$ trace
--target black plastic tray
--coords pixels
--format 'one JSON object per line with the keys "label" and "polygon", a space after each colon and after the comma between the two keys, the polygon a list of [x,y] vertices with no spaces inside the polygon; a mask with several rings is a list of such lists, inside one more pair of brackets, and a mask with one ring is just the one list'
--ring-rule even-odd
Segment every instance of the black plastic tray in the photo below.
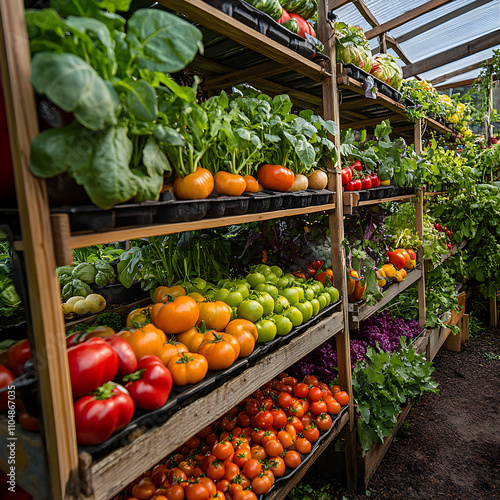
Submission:
{"label": "black plastic tray", "polygon": [[[352,63],[348,63],[343,66],[347,68],[347,72],[350,77],[362,83],[364,83],[367,78],[371,76],[374,80],[377,91],[399,103],[402,101],[402,94],[397,90],[391,86],[370,74],[365,71]],[[404,104],[405,106],[410,107],[415,106],[415,103],[410,99],[406,97]]]}
{"label": "black plastic tray", "polygon": [[319,431],[320,433],[318,440],[316,442],[312,443],[311,452],[306,455],[300,454],[302,460],[298,467],[294,469],[286,466],[284,475],[282,477],[276,478],[275,482],[271,488],[266,494],[262,494],[258,496],[258,500],[265,500],[267,495],[274,491],[275,489],[279,488],[281,484],[289,480],[295,474],[307,465],[307,464],[312,458],[316,449],[320,446],[321,443],[327,439],[329,435],[333,432],[336,422],[348,411],[349,405],[342,407],[340,412],[334,416],[332,414],[332,427],[327,431]]}
{"label": "black plastic tray", "polygon": [[205,0],[205,2],[220,10],[231,17],[239,21],[273,40],[278,43],[287,47],[301,55],[309,59],[313,59],[317,52],[313,36],[306,39],[292,32],[278,23],[267,14],[257,9],[243,0]]}

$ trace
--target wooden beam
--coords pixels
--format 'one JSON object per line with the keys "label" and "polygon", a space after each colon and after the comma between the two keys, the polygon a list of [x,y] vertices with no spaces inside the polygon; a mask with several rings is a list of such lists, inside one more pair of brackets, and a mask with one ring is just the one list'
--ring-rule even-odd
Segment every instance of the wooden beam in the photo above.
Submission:
{"label": "wooden beam", "polygon": [[[20,217],[24,247],[25,271],[30,302],[26,305],[30,312],[31,328],[29,332],[34,365],[37,372],[37,386],[42,409],[41,427],[48,467],[46,472],[50,488],[50,497],[60,499],[79,499],[78,458],[73,403],[59,285],[57,279],[48,197],[44,181],[33,176],[29,169],[30,147],[32,139],[39,133],[34,91],[30,83],[31,59],[22,0],[11,0],[7,2],[0,2],[0,62],[15,180],[16,194]],[[18,440],[17,449],[18,459],[27,460],[22,440]],[[38,466],[30,463],[30,467]]]}
{"label": "wooden beam", "polygon": [[208,78],[203,82],[203,88],[212,89],[221,89],[247,82],[249,78],[257,76],[260,78],[264,78],[288,72],[295,69],[293,65],[277,65],[273,60],[266,63],[241,70],[237,70],[231,73],[216,77]]}
{"label": "wooden beam", "polygon": [[201,0],[158,0],[161,5],[185,15],[191,20],[218,32],[244,46],[259,53],[280,64],[298,64],[297,69],[301,74],[319,82],[330,75],[321,68],[321,66],[300,55],[296,52],[272,40],[268,37],[238,21]]}
{"label": "wooden beam", "polygon": [[352,2],[352,0],[329,0],[328,5],[328,10],[330,11],[341,7],[347,4]]}
{"label": "wooden beam", "polygon": [[445,51],[407,66],[403,67],[403,74],[404,78],[408,78],[417,74],[423,73],[447,64],[464,58],[500,44],[500,29],[497,30],[455,47],[450,47]]}
{"label": "wooden beam", "polygon": [[487,60],[478,62],[461,68],[452,72],[442,75],[431,80],[431,83],[433,86],[455,77],[456,76],[469,72],[480,67],[485,63],[492,62],[492,58]]}
{"label": "wooden beam", "polygon": [[383,33],[400,26],[408,22],[449,2],[453,0],[430,0],[430,1],[403,14],[364,33],[367,39],[371,39]]}
{"label": "wooden beam", "polygon": [[379,52],[383,54],[387,54],[387,41],[386,34],[384,33],[379,36]]}
{"label": "wooden beam", "polygon": [[397,43],[402,43],[446,22],[469,12],[474,9],[479,7],[492,1],[493,0],[476,0],[468,4],[450,12],[418,27],[404,34],[399,36],[395,39]]}
{"label": "wooden beam", "polygon": [[401,120],[401,116],[398,114],[394,114],[388,116],[372,118],[370,119],[364,120],[355,124],[341,124],[341,129],[350,128],[357,129],[361,129],[379,124],[383,120],[389,119],[389,121],[394,120]]}
{"label": "wooden beam", "polygon": [[380,24],[372,13],[369,9],[364,3],[363,0],[355,0],[354,3],[356,7],[363,17],[370,25],[373,29],[381,25]]}
{"label": "wooden beam", "polygon": [[391,36],[386,35],[387,47],[392,48],[405,64],[408,65],[412,64],[412,63],[401,48],[394,38],[390,37]]}

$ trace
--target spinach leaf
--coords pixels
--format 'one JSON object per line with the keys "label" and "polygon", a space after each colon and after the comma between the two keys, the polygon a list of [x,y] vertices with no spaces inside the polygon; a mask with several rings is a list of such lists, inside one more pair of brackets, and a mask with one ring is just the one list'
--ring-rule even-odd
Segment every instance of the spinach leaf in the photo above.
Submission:
{"label": "spinach leaf", "polygon": [[127,38],[132,56],[129,66],[134,63],[141,69],[166,73],[179,71],[192,61],[197,51],[202,51],[201,38],[201,32],[189,23],[176,16],[163,11],[147,9],[140,9],[134,13],[127,23]]}
{"label": "spinach leaf", "polygon": [[44,94],[52,101],[66,111],[70,111],[74,113],[76,119],[83,125],[92,130],[100,130],[117,123],[118,98],[113,88],[106,83],[89,64],[77,56],[70,54],[55,54],[46,52],[36,53],[32,60],[32,71],[31,82],[38,93]]}
{"label": "spinach leaf", "polygon": [[121,124],[103,131],[96,141],[94,148],[94,154],[90,165],[79,169],[69,168],[70,173],[74,176],[77,183],[82,184],[93,203],[102,208],[109,209],[115,204],[127,201],[137,194],[137,184],[129,167],[132,154],[132,143],[127,134],[127,128]]}
{"label": "spinach leaf", "polygon": [[167,158],[163,150],[154,137],[149,137],[142,152],[143,163],[148,173],[151,177],[158,176],[162,176],[164,171],[171,173],[171,168]]}
{"label": "spinach leaf", "polygon": [[115,90],[124,92],[124,100],[130,112],[136,116],[140,120],[147,122],[151,122],[156,120],[158,115],[158,109],[157,100],[154,88],[147,82],[143,80],[137,80],[127,79],[125,80],[120,80],[115,82]]}
{"label": "spinach leaf", "polygon": [[70,167],[76,170],[88,168],[92,159],[93,151],[93,145],[89,136],[92,133],[74,121],[71,125],[61,128],[55,128],[44,131],[33,139],[31,145],[30,168],[33,174],[39,177],[45,178],[49,178],[64,172]]}
{"label": "spinach leaf", "polygon": [[131,172],[133,176],[133,181],[137,188],[137,193],[135,196],[134,200],[138,203],[150,200],[158,200],[160,190],[163,183],[163,174],[153,176],[149,174],[149,172],[142,168],[133,168]]}

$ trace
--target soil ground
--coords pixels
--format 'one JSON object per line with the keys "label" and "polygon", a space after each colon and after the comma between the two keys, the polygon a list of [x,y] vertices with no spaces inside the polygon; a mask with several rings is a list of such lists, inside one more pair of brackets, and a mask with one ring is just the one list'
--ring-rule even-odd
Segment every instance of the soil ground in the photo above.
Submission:
{"label": "soil ground", "polygon": [[295,499],[305,500],[382,499],[450,499],[500,499],[500,329],[486,328],[468,341],[459,354],[441,349],[434,359],[435,369],[433,377],[440,385],[440,394],[427,394],[412,409],[368,486],[367,492],[355,493],[348,491],[344,481],[319,475],[313,466],[301,482],[301,490],[306,484],[315,493],[304,491],[299,497],[294,495]]}

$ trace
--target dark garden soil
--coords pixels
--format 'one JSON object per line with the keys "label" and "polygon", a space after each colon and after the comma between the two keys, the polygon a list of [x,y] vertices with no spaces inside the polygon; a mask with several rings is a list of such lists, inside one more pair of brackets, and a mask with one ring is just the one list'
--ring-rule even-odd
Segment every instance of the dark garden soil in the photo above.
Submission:
{"label": "dark garden soil", "polygon": [[353,493],[346,489],[345,481],[319,474],[318,469],[313,466],[301,482],[301,488],[308,484],[316,493],[304,491],[301,496],[304,500],[355,499],[367,498],[376,499],[500,499],[500,329],[486,329],[468,342],[460,353],[440,350],[434,360],[435,370],[433,377],[440,385],[440,394],[426,394],[418,404],[412,408],[406,421],[400,430],[368,486],[367,492]]}

